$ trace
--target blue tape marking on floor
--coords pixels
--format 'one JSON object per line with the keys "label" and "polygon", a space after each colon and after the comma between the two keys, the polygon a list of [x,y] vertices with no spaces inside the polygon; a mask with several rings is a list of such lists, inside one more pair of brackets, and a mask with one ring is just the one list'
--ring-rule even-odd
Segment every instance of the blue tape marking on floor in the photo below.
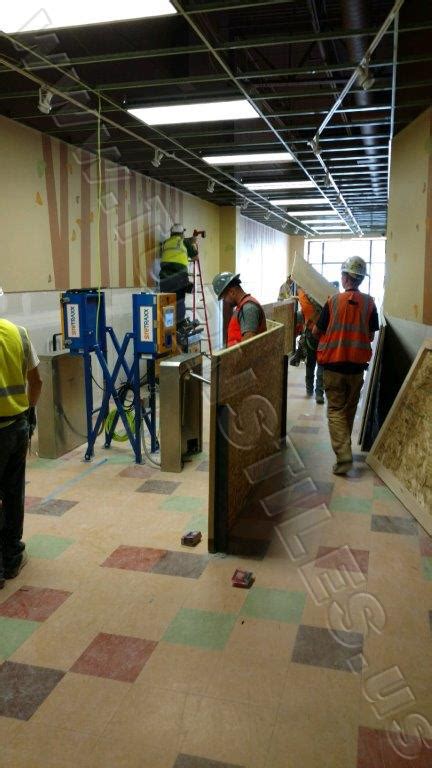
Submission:
{"label": "blue tape marking on floor", "polygon": [[59,494],[65,490],[73,486],[79,482],[85,477],[94,471],[99,467],[108,461],[108,458],[105,458],[93,465],[89,468],[74,478],[57,487],[47,496],[43,499],[41,503],[49,501],[55,498]]}

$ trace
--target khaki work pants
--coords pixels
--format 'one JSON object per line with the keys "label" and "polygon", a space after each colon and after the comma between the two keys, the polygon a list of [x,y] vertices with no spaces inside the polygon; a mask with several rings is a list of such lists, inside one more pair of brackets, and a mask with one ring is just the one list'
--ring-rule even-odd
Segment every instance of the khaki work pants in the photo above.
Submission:
{"label": "khaki work pants", "polygon": [[324,369],[324,387],[328,404],[327,411],[329,431],[332,447],[336,455],[337,463],[352,462],[351,435],[356,411],[363,382],[363,373],[355,374],[344,374]]}

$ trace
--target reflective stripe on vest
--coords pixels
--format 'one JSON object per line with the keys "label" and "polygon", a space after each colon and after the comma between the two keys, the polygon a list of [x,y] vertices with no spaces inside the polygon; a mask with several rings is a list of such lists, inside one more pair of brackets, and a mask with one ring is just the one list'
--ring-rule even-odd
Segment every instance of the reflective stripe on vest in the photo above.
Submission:
{"label": "reflective stripe on vest", "polygon": [[29,406],[26,390],[27,373],[30,356],[30,343],[25,329],[17,326],[2,318],[0,322],[0,417],[16,415],[27,410]]}
{"label": "reflective stripe on vest", "polygon": [[229,322],[227,334],[227,346],[230,347],[242,342],[242,334],[240,322],[238,318],[240,312],[243,306],[247,303],[253,303],[257,305],[261,311],[261,318],[256,333],[257,335],[266,331],[267,330],[266,319],[260,303],[256,299],[249,295],[246,295],[237,306]]}
{"label": "reflective stripe on vest", "polygon": [[188,256],[187,249],[181,236],[173,236],[163,242],[161,254],[161,263],[176,263],[186,267],[188,267]]}
{"label": "reflective stripe on vest", "polygon": [[369,324],[371,315],[374,307],[373,299],[369,296],[358,291],[346,291],[345,293],[335,295],[328,300],[329,314],[329,322],[326,331],[320,338],[317,353],[317,360],[319,364],[349,363],[365,364],[370,360],[372,352],[371,348]]}

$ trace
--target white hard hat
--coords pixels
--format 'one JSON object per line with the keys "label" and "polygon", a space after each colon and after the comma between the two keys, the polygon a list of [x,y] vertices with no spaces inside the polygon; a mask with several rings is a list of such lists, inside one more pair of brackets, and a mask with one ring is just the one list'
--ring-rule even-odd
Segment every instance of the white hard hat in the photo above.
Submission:
{"label": "white hard hat", "polygon": [[171,235],[173,235],[178,234],[183,235],[186,230],[183,226],[182,224],[177,222],[173,224],[170,231],[171,231]]}
{"label": "white hard hat", "polygon": [[341,271],[346,273],[355,278],[363,278],[367,275],[366,268],[366,263],[361,257],[357,256],[352,256],[347,259],[343,262],[341,267]]}

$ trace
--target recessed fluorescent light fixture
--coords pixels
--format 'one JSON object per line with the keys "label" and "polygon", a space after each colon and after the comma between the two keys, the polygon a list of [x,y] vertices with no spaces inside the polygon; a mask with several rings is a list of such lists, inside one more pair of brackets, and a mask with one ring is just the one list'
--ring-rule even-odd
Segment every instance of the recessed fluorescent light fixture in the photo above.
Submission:
{"label": "recessed fluorescent light fixture", "polygon": [[264,182],[245,184],[248,189],[256,191],[261,190],[271,190],[294,189],[315,188],[315,183],[308,181],[287,181],[285,182]]}
{"label": "recessed fluorescent light fixture", "polygon": [[203,156],[203,160],[212,165],[226,165],[264,163],[271,162],[280,163],[291,162],[293,158],[291,154],[287,152],[276,152],[272,153],[239,154],[235,155]]}
{"label": "recessed fluorescent light fixture", "polygon": [[305,219],[301,218],[298,216],[297,218],[305,224],[307,224],[313,226],[320,224],[329,224],[333,223],[339,225],[340,221],[339,220],[332,222],[326,219]]}
{"label": "recessed fluorescent light fixture", "polygon": [[45,0],[42,6],[35,5],[34,0],[21,0],[17,3],[2,3],[0,14],[0,29],[7,33],[21,33],[39,30],[80,26],[136,19],[140,19],[178,13],[169,0],[125,0],[121,3],[108,3],[104,0],[76,0],[72,3],[60,3],[56,0]]}
{"label": "recessed fluorescent light fixture", "polygon": [[331,210],[309,210],[295,211],[289,210],[288,213],[291,216],[315,216],[319,217],[324,216],[332,216],[334,217],[339,215],[335,211]]}
{"label": "recessed fluorescent light fixture", "polygon": [[276,206],[291,205],[321,205],[325,204],[325,200],[322,198],[290,198],[285,199],[276,200],[270,200],[271,203]]}
{"label": "recessed fluorescent light fixture", "polygon": [[128,109],[129,113],[148,125],[168,125],[192,123],[198,123],[258,118],[258,114],[251,104],[245,99],[226,101],[194,103],[144,108]]}

